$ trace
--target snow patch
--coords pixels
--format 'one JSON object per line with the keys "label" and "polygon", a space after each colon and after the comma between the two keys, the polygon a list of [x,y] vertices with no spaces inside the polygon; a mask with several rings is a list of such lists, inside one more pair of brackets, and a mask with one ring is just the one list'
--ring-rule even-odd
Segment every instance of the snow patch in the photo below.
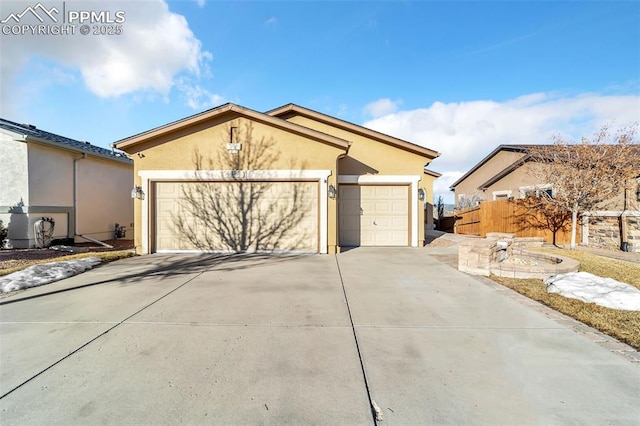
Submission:
{"label": "snow patch", "polygon": [[66,278],[76,275],[90,269],[101,262],[100,258],[94,257],[93,257],[35,265],[0,278],[0,293],[4,293],[51,283]]}
{"label": "snow patch", "polygon": [[601,306],[619,310],[640,311],[640,290],[630,285],[615,280],[610,278],[604,278],[585,272],[572,272],[552,276],[544,280],[548,293],[556,293],[569,298],[572,298],[587,302],[595,303]]}

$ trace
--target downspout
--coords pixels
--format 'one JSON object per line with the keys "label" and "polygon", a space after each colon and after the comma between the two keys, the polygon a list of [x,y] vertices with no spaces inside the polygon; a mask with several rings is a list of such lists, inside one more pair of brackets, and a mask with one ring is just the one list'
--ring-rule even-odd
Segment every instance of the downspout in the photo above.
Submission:
{"label": "downspout", "polygon": [[114,248],[110,245],[95,239],[91,237],[86,236],[77,233],[77,226],[78,216],[77,212],[78,200],[78,187],[77,183],[78,179],[78,161],[88,158],[86,153],[82,153],[82,157],[73,159],[73,216],[74,214],[73,220],[72,233],[73,239],[77,236],[90,241],[101,245],[108,248]]}

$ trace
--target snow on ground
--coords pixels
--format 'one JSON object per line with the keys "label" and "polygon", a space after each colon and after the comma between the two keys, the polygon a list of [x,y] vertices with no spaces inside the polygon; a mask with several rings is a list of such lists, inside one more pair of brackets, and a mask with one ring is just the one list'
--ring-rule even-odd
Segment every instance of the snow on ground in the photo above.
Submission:
{"label": "snow on ground", "polygon": [[26,288],[39,286],[53,282],[76,275],[90,269],[101,262],[100,258],[94,257],[93,257],[35,265],[5,276],[0,278],[0,293],[4,293]]}
{"label": "snow on ground", "polygon": [[585,272],[570,272],[572,273],[559,274],[548,278],[544,281],[547,286],[548,293],[557,293],[566,297],[577,299],[586,302],[592,302],[602,306],[614,309],[636,311],[640,311],[640,290],[634,287],[610,278],[604,278]]}

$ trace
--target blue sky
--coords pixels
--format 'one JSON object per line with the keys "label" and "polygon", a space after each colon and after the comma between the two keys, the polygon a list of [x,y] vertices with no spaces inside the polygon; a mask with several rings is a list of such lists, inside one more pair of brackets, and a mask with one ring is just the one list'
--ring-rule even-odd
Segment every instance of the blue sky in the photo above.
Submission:
{"label": "blue sky", "polygon": [[[435,149],[443,154],[429,167],[444,174],[435,187],[436,194],[452,199],[447,186],[500,143],[547,143],[556,132],[573,138],[590,134],[608,121],[620,126],[640,121],[640,2],[596,1],[509,1],[436,2],[428,1],[252,1],[65,1],[66,10],[124,10],[123,35],[60,35],[0,34],[2,77],[0,116],[102,146],[131,135],[230,101],[262,112],[292,102]],[[2,1],[0,20],[38,1]],[[62,1],[41,1],[45,8],[60,5]]]}

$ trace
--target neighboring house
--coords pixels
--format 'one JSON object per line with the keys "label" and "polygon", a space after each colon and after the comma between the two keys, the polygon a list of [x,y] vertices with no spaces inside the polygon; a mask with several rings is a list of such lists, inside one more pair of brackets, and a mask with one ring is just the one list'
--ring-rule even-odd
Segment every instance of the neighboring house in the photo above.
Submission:
{"label": "neighboring house", "polygon": [[[500,145],[449,187],[455,194],[455,205],[467,205],[477,201],[491,201],[512,198],[519,198],[520,188],[524,189],[534,184],[526,169],[519,167],[522,163],[522,159],[527,155],[527,145]],[[496,185],[496,177],[510,170],[504,177],[506,178]]]}
{"label": "neighboring house", "polygon": [[433,204],[433,181],[439,174],[424,169],[439,154],[432,150],[305,108],[291,104],[263,113],[229,103],[116,142],[114,146],[132,155],[134,160],[135,184],[139,189],[140,199],[135,202],[135,243],[139,253],[186,251],[259,251],[286,250],[323,253],[334,253],[345,247],[362,246],[420,246],[424,243],[425,203]]}
{"label": "neighboring house", "polygon": [[43,216],[53,218],[55,222],[53,238],[71,238],[78,242],[87,242],[82,236],[98,240],[113,239],[116,223],[127,228],[133,223],[133,201],[130,196],[133,176],[133,162],[123,154],[44,131],[33,126],[0,119],[0,155],[2,167],[0,171],[0,218],[8,229],[8,248],[27,248],[35,246],[34,223]]}
{"label": "neighboring house", "polygon": [[[533,167],[544,167],[544,165],[529,161],[527,149],[533,145],[500,145],[451,185],[450,189],[455,192],[456,206],[467,206],[472,201],[493,201],[505,199],[521,199],[543,190],[553,197],[553,187],[545,182],[537,182],[533,171]],[[629,186],[626,197],[622,186],[617,196],[605,201],[595,210],[584,214],[581,219],[582,229],[582,244],[598,247],[617,249],[621,247],[622,239],[623,219],[628,233],[629,251],[640,252],[640,195],[639,182],[636,178],[636,183]]]}

